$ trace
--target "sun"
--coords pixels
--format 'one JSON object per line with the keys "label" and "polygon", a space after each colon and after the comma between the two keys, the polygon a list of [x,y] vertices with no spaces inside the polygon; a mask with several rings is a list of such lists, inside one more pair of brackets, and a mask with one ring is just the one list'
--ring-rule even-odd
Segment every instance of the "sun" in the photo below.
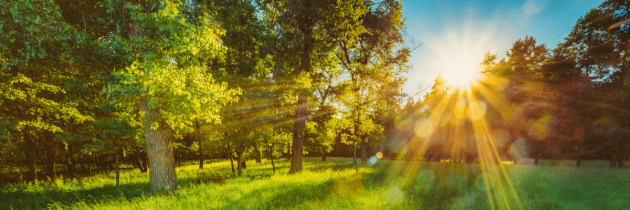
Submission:
{"label": "sun", "polygon": [[479,79],[481,70],[480,64],[482,60],[478,56],[471,54],[459,54],[445,58],[441,67],[441,73],[446,81],[446,83],[454,87],[462,89],[462,88],[466,89],[471,87],[475,81]]}

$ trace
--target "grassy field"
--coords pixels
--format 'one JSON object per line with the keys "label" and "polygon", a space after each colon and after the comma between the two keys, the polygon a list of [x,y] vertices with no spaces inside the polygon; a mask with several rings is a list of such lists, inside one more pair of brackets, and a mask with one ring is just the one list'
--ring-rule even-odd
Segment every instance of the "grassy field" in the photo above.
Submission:
{"label": "grassy field", "polygon": [[197,170],[197,165],[184,163],[177,170],[179,189],[176,195],[148,195],[148,175],[135,170],[122,171],[121,186],[115,187],[114,173],[101,174],[69,180],[61,180],[53,184],[36,183],[32,184],[21,183],[8,185],[0,185],[0,209],[166,209],[170,210],[181,209],[493,209],[630,209],[630,171],[626,169],[606,169],[607,161],[584,161],[582,169],[543,161],[540,166],[526,165],[505,165],[505,171],[509,178],[497,183],[488,183],[493,173],[483,170],[479,164],[443,163],[408,161],[395,161],[383,160],[371,166],[362,168],[358,174],[351,168],[352,158],[328,158],[328,162],[320,162],[318,158],[306,158],[305,170],[302,174],[288,175],[289,162],[278,160],[276,173],[272,174],[270,162],[258,164],[250,160],[242,178],[234,176],[227,161],[209,163],[204,170]]}

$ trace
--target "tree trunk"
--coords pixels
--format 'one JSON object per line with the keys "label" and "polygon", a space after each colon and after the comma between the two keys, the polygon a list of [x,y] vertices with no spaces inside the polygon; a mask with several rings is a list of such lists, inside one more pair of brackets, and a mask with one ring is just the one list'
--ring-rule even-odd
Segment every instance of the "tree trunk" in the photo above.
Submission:
{"label": "tree trunk", "polygon": [[102,169],[102,166],[99,160],[99,155],[96,155],[95,153],[94,158],[94,162],[96,166]]}
{"label": "tree trunk", "polygon": [[101,171],[105,171],[107,169],[105,164],[104,163],[104,159],[103,161],[102,155],[96,155],[95,157],[95,161],[97,165],[101,170]]}
{"label": "tree trunk", "polygon": [[231,168],[234,175],[235,173],[235,172],[233,160],[233,152],[231,150],[231,145],[228,141],[228,157],[230,161],[231,164]]}
{"label": "tree trunk", "polygon": [[199,169],[203,169],[204,160],[203,147],[202,140],[201,142],[200,127],[198,120],[196,123],[196,136],[199,146],[198,150],[199,160]]}
{"label": "tree trunk", "polygon": [[81,156],[78,156],[77,158],[82,171],[85,171],[86,170],[86,166],[84,165],[86,165],[85,158]]}
{"label": "tree trunk", "polygon": [[87,163],[87,167],[89,174],[92,174],[92,159],[90,155],[86,155],[85,160]]}
{"label": "tree trunk", "polygon": [[242,158],[242,167],[243,169],[247,169],[246,162],[245,158]]}
{"label": "tree trunk", "polygon": [[322,154],[321,158],[322,156],[322,162],[326,162],[327,161],[326,158],[326,152],[322,150],[321,156]]}
{"label": "tree trunk", "polygon": [[271,162],[273,173],[275,174],[274,156],[273,154],[275,143],[275,131],[276,127],[274,126],[273,125],[272,132],[272,139],[270,151],[269,155]]}
{"label": "tree trunk", "polygon": [[64,144],[60,142],[59,145],[59,149],[63,152],[60,154],[65,154],[65,160],[63,160],[63,164],[66,166],[66,170],[69,176],[70,177],[74,177],[74,171],[71,165],[71,156],[69,152],[65,150],[65,146]]}
{"label": "tree trunk", "polygon": [[367,164],[367,145],[366,138],[362,138],[361,145],[361,164]]}
{"label": "tree trunk", "polygon": [[56,170],[55,166],[56,164],[56,154],[55,147],[51,145],[49,145],[45,151],[46,155],[46,174],[48,178],[52,181],[55,181],[56,175]]}
{"label": "tree trunk", "polygon": [[286,160],[290,160],[291,158],[291,147],[292,149],[291,144],[290,142],[288,145]]}
{"label": "tree trunk", "polygon": [[144,172],[148,172],[149,169],[148,156],[146,152],[142,152],[140,157],[141,157],[142,162],[144,170]]}
{"label": "tree trunk", "polygon": [[539,163],[539,159],[541,147],[541,145],[540,141],[536,143],[538,144],[537,145],[533,155],[535,160],[534,165],[538,165]]}
{"label": "tree trunk", "polygon": [[136,153],[135,158],[135,162],[137,162],[138,167],[142,174],[143,173],[147,172],[147,170],[144,163],[143,162],[141,157],[142,153],[141,152],[137,152],[139,153]]}
{"label": "tree trunk", "polygon": [[37,179],[36,167],[35,163],[36,164],[33,156],[33,152],[35,148],[34,144],[32,140],[32,137],[30,133],[27,129],[23,129],[23,135],[26,148],[25,154],[26,153],[27,162],[29,169],[29,171],[27,175],[27,180],[32,182],[33,181]]}
{"label": "tree trunk", "polygon": [[260,150],[256,150],[255,153],[256,153],[255,157],[256,159],[256,163],[262,163],[262,152]]}
{"label": "tree trunk", "polygon": [[275,175],[275,167],[274,162],[273,149],[273,145],[272,143],[272,148],[270,152],[270,158],[273,172]]}
{"label": "tree trunk", "polygon": [[[115,170],[115,168],[112,163],[113,161],[114,163],[114,160],[108,161],[106,160],[105,162],[107,165],[108,170]],[[108,158],[112,156],[110,155],[108,155]]]}
{"label": "tree trunk", "polygon": [[356,173],[359,173],[358,168],[356,157],[356,146],[354,146],[353,153],[353,158],[355,169],[356,169]]}
{"label": "tree trunk", "polygon": [[228,156],[231,164],[231,168],[234,175],[235,173],[234,165],[233,161],[233,158],[231,152],[229,152]]}
{"label": "tree trunk", "polygon": [[116,182],[116,187],[120,186],[119,185],[119,176],[120,178],[119,169],[119,155],[117,152],[115,155],[115,166]]}
{"label": "tree trunk", "polygon": [[[175,168],[173,142],[170,126],[164,121],[158,109],[149,109],[148,104],[148,99],[146,98],[141,100],[140,105],[142,111],[144,112],[143,123],[145,131],[145,140],[150,172],[150,189],[153,194],[162,191],[173,192],[177,190],[177,181]],[[158,124],[155,129],[152,125],[156,120]]]}
{"label": "tree trunk", "polygon": [[579,156],[576,163],[576,167],[580,167],[581,165],[581,159]]}
{"label": "tree trunk", "polygon": [[621,168],[623,168],[625,166],[626,156],[626,152],[622,150],[619,154],[617,158],[618,167]]}
{"label": "tree trunk", "polygon": [[76,168],[76,162],[74,156],[74,146],[70,145],[68,147],[68,156],[70,163],[71,168],[72,166],[72,175],[74,178],[74,173],[75,175],[77,169]]}
{"label": "tree trunk", "polygon": [[134,169],[139,169],[140,167],[138,162],[137,155],[131,154],[132,162]]}
{"label": "tree trunk", "polygon": [[[304,91],[300,91],[298,98],[298,102],[297,107],[295,113],[295,119],[293,139],[292,153],[291,166],[289,173],[297,173],[302,171],[303,145],[305,137],[305,126],[308,115],[307,110],[307,95]],[[313,45],[312,28],[308,28],[303,31],[305,36],[304,43],[303,51],[302,55],[301,62],[302,73],[310,73],[311,67],[310,53],[311,53]]]}
{"label": "tree trunk", "polygon": [[617,162],[618,150],[617,152],[616,150],[611,153],[610,167],[611,169],[613,168],[617,168]]}
{"label": "tree trunk", "polygon": [[238,172],[238,173],[239,178],[242,174],[242,167],[244,166],[241,164],[245,162],[242,159],[242,152],[239,152],[238,155],[237,164],[239,165],[237,166]]}

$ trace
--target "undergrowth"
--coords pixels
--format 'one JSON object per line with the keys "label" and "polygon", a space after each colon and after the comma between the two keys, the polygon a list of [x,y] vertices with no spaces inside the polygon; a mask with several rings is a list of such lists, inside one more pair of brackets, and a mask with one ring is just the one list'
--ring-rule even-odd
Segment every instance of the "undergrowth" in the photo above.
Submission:
{"label": "undergrowth", "polygon": [[270,162],[256,163],[249,161],[242,177],[234,175],[228,161],[209,163],[201,171],[194,162],[185,163],[177,168],[179,191],[172,195],[150,195],[148,187],[148,173],[141,173],[137,170],[122,171],[120,185],[116,188],[113,171],[73,179],[61,178],[54,183],[42,182],[28,183],[24,182],[0,185],[0,209],[222,209],[492,209],[500,209],[497,204],[503,202],[511,209],[621,209],[630,207],[630,181],[627,170],[612,170],[597,168],[582,168],[518,165],[505,166],[512,186],[504,185],[506,192],[515,192],[516,198],[503,195],[496,191],[489,191],[483,177],[488,175],[478,169],[478,164],[444,163],[395,161],[381,161],[375,165],[362,167],[358,174],[352,167],[350,158],[329,158],[327,162],[320,162],[307,158],[302,174],[288,175],[290,161],[276,160],[276,174],[272,173]]}

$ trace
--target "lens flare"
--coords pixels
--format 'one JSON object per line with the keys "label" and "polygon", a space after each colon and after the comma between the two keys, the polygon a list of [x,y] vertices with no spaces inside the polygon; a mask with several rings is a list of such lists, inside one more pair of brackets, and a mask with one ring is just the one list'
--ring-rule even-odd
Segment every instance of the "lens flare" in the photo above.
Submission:
{"label": "lens flare", "polygon": [[376,156],[378,159],[382,159],[383,157],[383,153],[382,152],[378,152],[377,151]]}
{"label": "lens flare", "polygon": [[435,128],[434,122],[430,119],[423,119],[416,123],[415,128],[416,129],[414,129],[417,135],[421,137],[426,137],[430,136],[433,132]]}
{"label": "lens flare", "polygon": [[467,111],[467,115],[470,119],[474,120],[478,120],[480,119],[486,114],[487,110],[487,106],[484,102],[480,101],[474,101],[469,103]]}
{"label": "lens flare", "polygon": [[377,162],[377,158],[375,157],[371,157],[370,159],[369,157],[368,163],[369,161],[370,165],[372,165],[376,163]]}
{"label": "lens flare", "polygon": [[466,101],[464,100],[460,100],[455,106],[453,110],[453,113],[455,117],[459,120],[464,119],[465,115],[466,105]]}
{"label": "lens flare", "polygon": [[404,193],[397,187],[393,186],[387,190],[386,195],[387,202],[393,204],[397,204],[402,202],[405,196],[404,197]]}

